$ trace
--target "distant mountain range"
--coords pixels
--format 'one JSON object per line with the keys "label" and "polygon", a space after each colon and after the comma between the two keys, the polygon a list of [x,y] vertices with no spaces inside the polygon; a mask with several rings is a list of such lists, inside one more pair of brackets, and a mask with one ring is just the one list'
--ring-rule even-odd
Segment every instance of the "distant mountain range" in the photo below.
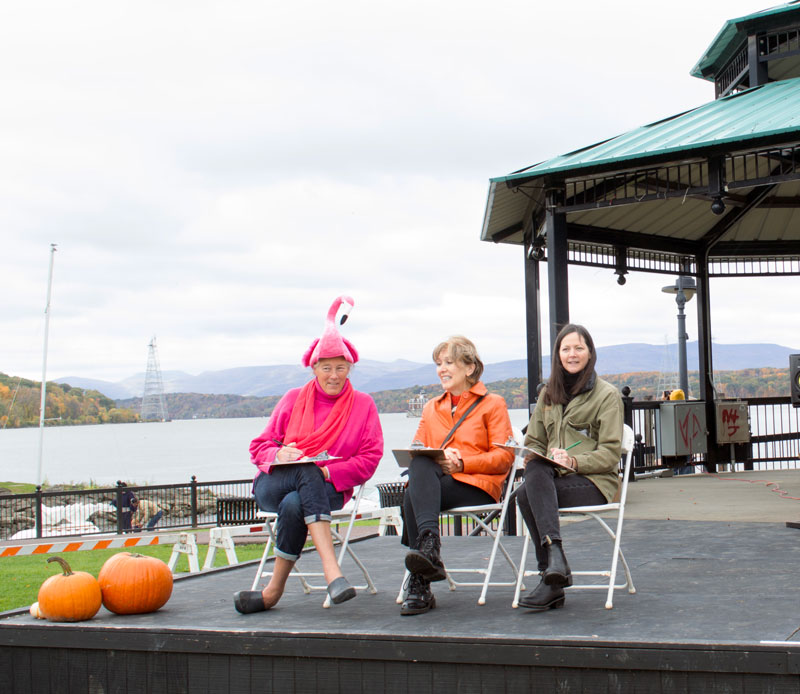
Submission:
{"label": "distant mountain range", "polygon": [[[257,396],[280,395],[290,388],[302,385],[309,379],[308,370],[298,365],[274,365],[232,368],[193,375],[179,371],[162,371],[165,393],[229,394]],[[634,372],[673,372],[677,370],[677,345],[650,345],[639,342],[598,348],[598,372],[602,374],[618,374]],[[389,362],[362,360],[356,365],[351,377],[354,386],[365,393],[433,384],[437,379],[434,365],[401,360]],[[773,344],[741,344],[727,345],[714,343],[713,349],[715,371],[733,371],[751,368],[771,367],[788,368],[789,355],[800,350]],[[145,374],[139,373],[121,381],[113,382],[77,377],[57,378],[55,382],[98,391],[115,400],[142,396]],[[482,380],[486,383],[527,376],[526,360],[518,359],[486,365]],[[697,342],[687,344],[688,370],[698,370]],[[549,376],[549,356],[545,360],[545,377]]]}

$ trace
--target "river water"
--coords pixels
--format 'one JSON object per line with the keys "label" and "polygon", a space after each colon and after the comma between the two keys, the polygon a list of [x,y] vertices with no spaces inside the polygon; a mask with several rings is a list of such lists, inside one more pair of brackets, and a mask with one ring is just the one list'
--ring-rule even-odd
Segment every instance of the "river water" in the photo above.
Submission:
{"label": "river water", "polygon": [[[92,482],[105,486],[121,480],[142,484],[188,483],[194,474],[200,482],[251,478],[255,469],[249,461],[248,447],[251,440],[261,433],[267,422],[267,418],[242,418],[238,419],[214,419],[180,420],[163,423],[111,424],[88,426],[50,427],[44,430],[42,475],[49,483]],[[7,481],[35,483],[37,478],[39,435],[38,429],[0,430],[0,482]],[[408,447],[420,420],[401,414],[381,414],[380,418],[384,435],[385,453],[374,476],[367,486],[366,495],[375,499],[375,485],[400,480],[399,469],[391,452],[393,448]],[[526,409],[510,410],[512,426],[522,428],[527,422]]]}

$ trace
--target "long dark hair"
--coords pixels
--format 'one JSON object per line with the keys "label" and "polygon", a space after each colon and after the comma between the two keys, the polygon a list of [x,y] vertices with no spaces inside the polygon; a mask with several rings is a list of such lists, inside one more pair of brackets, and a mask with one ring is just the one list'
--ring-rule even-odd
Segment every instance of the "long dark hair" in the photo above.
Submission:
{"label": "long dark hair", "polygon": [[[587,329],[581,325],[571,323],[564,326],[557,335],[552,352],[551,374],[544,392],[545,405],[560,404],[564,405],[568,403],[571,397],[581,392],[592,377],[596,362],[596,352],[593,340]],[[571,375],[563,368],[560,357],[560,348],[563,340],[568,334],[576,333],[582,338],[589,350],[590,354],[589,361],[582,371],[577,374],[574,382],[568,385],[567,377]]]}

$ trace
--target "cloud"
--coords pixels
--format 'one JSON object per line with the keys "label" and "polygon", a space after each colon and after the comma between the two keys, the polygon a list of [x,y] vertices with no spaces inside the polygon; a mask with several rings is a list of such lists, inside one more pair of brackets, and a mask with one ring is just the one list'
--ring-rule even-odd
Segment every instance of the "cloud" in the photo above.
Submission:
{"label": "cloud", "polygon": [[[345,329],[365,358],[429,360],[431,347],[443,337],[458,332],[473,337],[486,361],[520,358],[526,353],[522,249],[478,241],[489,179],[713,99],[713,87],[686,74],[727,18],[752,12],[750,1],[693,3],[677,0],[654,20],[650,6],[622,1],[554,3],[453,1],[392,4],[347,0],[337,3],[177,2],[17,3],[5,8],[0,36],[4,108],[0,116],[0,226],[3,244],[0,296],[4,297],[0,371],[39,378],[49,243],[57,242],[48,373],[119,379],[144,369],[150,337],[157,334],[163,369],[197,372],[244,365],[296,362],[321,327],[328,304],[339,293],[353,294],[357,308]],[[675,304],[659,290],[673,278],[632,273],[621,289],[610,271],[574,267],[570,269],[571,312],[591,328],[599,344],[661,341],[675,335]],[[793,341],[789,303],[797,284],[766,279],[726,284],[713,297],[715,338],[721,341]],[[547,326],[547,285],[542,276],[542,325]],[[694,335],[696,322],[690,302],[688,324]]]}

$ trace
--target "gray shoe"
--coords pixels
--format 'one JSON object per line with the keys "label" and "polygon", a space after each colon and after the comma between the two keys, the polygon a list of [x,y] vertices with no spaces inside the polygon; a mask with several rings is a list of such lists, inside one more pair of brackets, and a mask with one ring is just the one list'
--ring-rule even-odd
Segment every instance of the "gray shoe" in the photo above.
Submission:
{"label": "gray shoe", "polygon": [[237,611],[243,614],[253,613],[263,611],[267,609],[264,603],[261,591],[239,591],[234,594],[234,604]]}
{"label": "gray shoe", "polygon": [[340,576],[332,581],[328,586],[327,590],[332,602],[335,604],[339,604],[356,597],[356,590],[352,587],[344,576]]}

